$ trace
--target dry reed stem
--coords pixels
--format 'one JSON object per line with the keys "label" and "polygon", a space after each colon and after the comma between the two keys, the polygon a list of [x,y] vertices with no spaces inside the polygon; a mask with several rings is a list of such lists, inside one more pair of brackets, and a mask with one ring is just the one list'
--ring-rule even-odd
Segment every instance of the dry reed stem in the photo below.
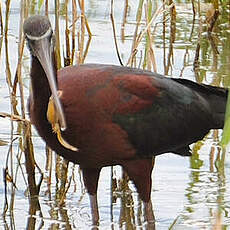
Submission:
{"label": "dry reed stem", "polygon": [[213,225],[211,230],[222,230],[223,229],[222,226],[223,228],[222,223],[221,211],[218,211],[216,215],[216,217],[214,225]]}
{"label": "dry reed stem", "polygon": [[[55,171],[57,183],[56,186],[56,198],[59,205],[63,205],[66,197],[66,187],[67,181],[68,169],[69,161],[66,160],[62,158],[58,155],[56,155],[56,164]],[[58,182],[60,182],[60,186],[58,186]]]}
{"label": "dry reed stem", "polygon": [[201,39],[202,29],[202,23],[200,9],[200,1],[198,1],[198,11],[199,19],[199,23],[198,38],[197,45],[195,53],[195,59],[194,57],[193,67],[196,78],[196,81],[199,82],[199,70],[200,62],[199,64],[200,48]]}
{"label": "dry reed stem", "polygon": [[[92,35],[88,22],[88,21],[85,15],[84,0],[78,0],[79,5],[81,12],[81,17],[80,15],[81,21],[81,29],[79,34],[78,32],[78,47],[79,47],[77,55],[77,63],[80,64],[84,63],[84,61],[88,53],[89,46],[91,41]],[[84,51],[83,47],[84,49],[84,44],[85,28],[87,29],[88,37],[88,38],[85,49]]]}
{"label": "dry reed stem", "polygon": [[[9,92],[10,97],[11,109],[11,114],[18,114],[17,112],[16,105],[17,103],[15,98],[15,92],[12,91],[12,84],[10,66],[9,62],[8,41],[8,29],[10,6],[11,1],[7,1],[6,4],[5,20],[4,29],[5,52],[6,58],[5,57],[6,73],[6,80]],[[13,135],[14,125],[13,127],[13,123],[11,120],[11,129],[10,138],[11,140],[8,153],[7,155],[6,162],[5,170],[11,169],[9,171],[11,178],[14,178],[14,169],[13,164],[14,166],[13,157],[13,149],[12,145],[14,140]],[[5,183],[5,192],[6,192],[5,196],[4,211],[3,215],[4,217],[9,206],[9,208],[10,214],[13,215],[14,197],[15,193],[15,189],[12,183],[11,184],[12,193],[11,194],[10,204],[8,206],[7,193],[7,183]],[[6,178],[5,177],[5,182],[7,182]]]}
{"label": "dry reed stem", "polygon": [[48,192],[48,196],[50,200],[51,198],[51,182],[52,174],[53,166],[52,168],[53,163],[52,165],[53,159],[53,154],[51,149],[46,145],[46,159],[45,170],[48,171],[48,178],[46,178],[47,180],[47,188],[46,195]]}
{"label": "dry reed stem", "polygon": [[76,0],[72,0],[72,45],[71,60],[71,64],[75,63],[74,62],[75,52],[75,35],[76,35],[75,31],[76,27],[77,13],[77,9]]}
{"label": "dry reed stem", "polygon": [[[15,78],[17,78],[19,83],[20,96],[21,106],[21,115],[24,120],[25,118],[25,109],[24,94],[22,78],[21,72],[22,70],[22,60],[23,52],[24,48],[25,40],[23,36],[22,27],[24,18],[23,7],[21,7],[21,13],[19,33],[18,53],[18,61],[16,70],[16,74]],[[23,1],[20,3],[23,4]],[[16,89],[16,85],[15,83],[15,87]],[[27,12],[24,13],[27,14]]]}
{"label": "dry reed stem", "polygon": [[2,12],[1,1],[0,3],[0,26],[1,36],[3,36],[3,30],[4,32],[3,27],[3,23]]}
{"label": "dry reed stem", "polygon": [[89,37],[92,37],[92,35],[88,22],[87,18],[85,18],[86,27],[88,34]]}
{"label": "dry reed stem", "polygon": [[193,21],[195,18],[196,12],[195,1],[196,0],[192,0],[191,2],[192,6],[193,16]]}
{"label": "dry reed stem", "polygon": [[[77,165],[73,164],[72,167],[72,174],[73,188],[73,190],[74,194],[77,190],[77,183],[75,177],[75,166]],[[81,177],[81,172],[79,172],[80,174]]]}
{"label": "dry reed stem", "polygon": [[168,53],[167,62],[165,68],[165,75],[169,75],[168,74],[170,67],[172,67],[172,63],[174,63],[173,46],[174,40],[175,42],[176,25],[176,14],[175,7],[174,3],[170,0],[169,4],[170,4],[171,8],[170,6],[170,34],[169,49]]}
{"label": "dry reed stem", "polygon": [[114,6],[113,1],[114,0],[111,0],[111,7],[110,18],[112,23],[113,35],[115,45],[116,51],[117,56],[121,66],[123,66],[123,64],[119,51],[117,40],[116,31],[114,19],[113,14],[113,7],[114,9],[113,4]]}
{"label": "dry reed stem", "polygon": [[121,40],[124,44],[125,38],[125,25],[127,20],[128,8],[128,0],[125,0],[124,2],[125,6],[124,7],[123,18],[121,28]]}
{"label": "dry reed stem", "polygon": [[84,61],[88,53],[91,41],[91,38],[93,37],[89,36],[86,44],[85,50],[83,56],[83,61]]}
{"label": "dry reed stem", "polygon": [[189,57],[188,47],[186,47],[185,50],[185,52],[183,60],[183,66],[178,77],[179,78],[181,78],[183,75],[184,71],[186,67],[187,65],[188,67],[187,60],[188,55]]}
{"label": "dry reed stem", "polygon": [[133,37],[133,41],[131,51],[132,49],[132,57],[129,58],[131,59],[127,62],[126,66],[127,65],[133,66],[133,63],[135,68],[136,66],[136,59],[137,49],[135,47],[137,36],[138,31],[141,19],[142,14],[143,2],[145,0],[140,0],[139,3],[139,4],[136,17],[136,24],[135,31]]}
{"label": "dry reed stem", "polygon": [[213,146],[211,146],[209,157],[210,166],[209,169],[212,174],[214,171],[214,161],[215,149],[217,149]]}
{"label": "dry reed stem", "polygon": [[[153,48],[154,44],[153,37],[151,33],[151,29],[152,28],[148,27],[147,32],[148,40],[149,42],[147,52],[147,56],[148,68],[146,69],[151,70],[153,66],[153,71],[156,72],[157,72],[157,69],[155,57],[155,53]],[[149,21],[149,16],[150,16],[148,12],[149,12],[148,6],[145,3],[145,12],[146,22],[147,26],[148,24],[150,20]]]}
{"label": "dry reed stem", "polygon": [[10,1],[7,1],[6,4],[6,11],[5,18],[4,35],[5,46],[6,60],[5,58],[6,64],[6,80],[9,87],[10,88],[12,88],[12,85],[11,74],[9,61],[8,44],[8,27],[9,17]]}
{"label": "dry reed stem", "polygon": [[[163,59],[164,73],[165,75],[166,61],[166,14],[165,5],[164,3],[163,5],[163,15],[162,28],[162,32],[163,48]],[[165,3],[165,0],[163,0],[164,2]]]}
{"label": "dry reed stem", "polygon": [[143,38],[146,33],[158,16],[163,12],[162,7],[163,9],[163,5],[161,5],[156,11],[145,28],[140,32],[136,39],[134,44],[132,50],[130,57],[129,57],[127,65],[131,65],[133,59],[135,54],[136,54],[137,49]]}
{"label": "dry reed stem", "polygon": [[110,169],[111,174],[110,179],[111,177],[110,192],[110,210],[111,222],[114,222],[113,212],[113,208],[115,202],[116,204],[117,195],[114,193],[117,189],[117,180],[114,176],[114,171],[113,173],[114,167],[115,166],[111,166]]}
{"label": "dry reed stem", "polygon": [[71,173],[71,177],[70,175],[69,180],[67,180],[66,179],[65,184],[67,183],[67,186],[65,186],[62,193],[60,197],[59,205],[61,205],[62,206],[65,202],[66,195],[70,187],[72,180],[73,173],[72,175]]}
{"label": "dry reed stem", "polygon": [[131,190],[128,183],[129,182],[129,178],[126,172],[124,171],[122,171],[122,178],[119,183],[119,188],[121,192],[121,198],[120,196],[121,202],[120,212],[119,221],[120,225],[121,225],[125,222],[128,227],[129,228],[134,225],[135,225],[135,221],[134,208],[133,204],[134,204],[133,198],[131,194]]}
{"label": "dry reed stem", "polygon": [[[150,57],[149,49],[151,45],[150,44],[150,39],[149,35],[152,33],[148,33],[149,29],[147,29],[145,36],[145,43],[144,56],[143,65],[143,69],[146,69],[146,66],[148,70],[151,70]],[[146,26],[149,22],[149,18],[151,18],[152,14],[152,0],[147,1],[144,5],[144,9],[145,17]]]}
{"label": "dry reed stem", "polygon": [[79,5],[81,12],[80,18],[81,24],[80,32],[79,37],[80,35],[78,46],[79,47],[78,50],[79,51],[78,56],[79,60],[78,58],[78,64],[83,64],[84,62],[84,44],[85,28],[85,9],[84,0],[78,0]]}
{"label": "dry reed stem", "polygon": [[8,208],[9,207],[7,195],[7,181],[8,167],[6,166],[3,170],[3,175],[4,191],[4,201],[3,214],[2,212],[3,219],[5,219]]}
{"label": "dry reed stem", "polygon": [[0,33],[1,31],[0,40],[0,56],[1,58],[1,54],[3,39],[3,32],[4,34],[3,21],[2,14],[1,1],[0,4]]}
{"label": "dry reed stem", "polygon": [[3,112],[0,112],[0,117],[4,118],[8,118],[12,121],[18,121],[23,122],[30,123],[30,121],[26,119],[21,117],[20,115],[16,115]]}
{"label": "dry reed stem", "polygon": [[189,38],[189,41],[192,42],[192,37],[194,30],[195,26],[196,12],[195,8],[195,4],[194,0],[192,0],[192,7],[193,15],[192,26]]}
{"label": "dry reed stem", "polygon": [[48,9],[48,4],[49,0],[45,0],[45,14],[48,18],[49,7]]}
{"label": "dry reed stem", "polygon": [[60,69],[61,67],[61,62],[60,45],[60,39],[59,24],[59,20],[60,14],[59,16],[60,5],[59,0],[55,0],[55,49],[56,63],[57,69]]}

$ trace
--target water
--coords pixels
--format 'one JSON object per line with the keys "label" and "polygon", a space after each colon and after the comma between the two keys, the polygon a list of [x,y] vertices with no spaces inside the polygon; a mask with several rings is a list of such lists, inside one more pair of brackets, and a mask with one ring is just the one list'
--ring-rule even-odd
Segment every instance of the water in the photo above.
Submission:
{"label": "water", "polygon": [[[230,164],[227,151],[223,171],[217,167],[223,154],[218,145],[221,131],[216,132],[212,131],[203,140],[191,146],[193,153],[193,158],[183,158],[170,153],[157,157],[152,179],[153,185],[151,197],[153,204],[157,230],[172,229],[212,229],[220,213],[223,229],[230,229],[229,206],[230,202],[229,179]],[[12,214],[7,213],[6,217],[0,216],[0,229],[28,229],[29,221],[35,220],[34,229],[86,229],[90,227],[90,211],[88,197],[83,185],[81,177],[78,172],[78,166],[69,165],[68,180],[74,171],[74,178],[67,193],[65,203],[61,208],[58,204],[56,191],[57,187],[53,165],[50,189],[47,182],[48,173],[45,169],[46,156],[44,144],[33,129],[33,139],[36,162],[44,173],[44,177],[39,196],[41,210],[30,219],[29,210],[30,206],[28,196],[23,153],[19,164],[17,158],[20,154],[19,142],[21,135],[17,127],[17,123],[13,121],[13,156],[12,167],[14,175],[17,170],[16,183],[17,189],[15,193]],[[176,36],[173,45],[173,56],[168,73],[169,77],[181,77],[209,84],[224,86],[229,86],[230,73],[229,64],[230,57],[229,40],[230,33],[229,26],[229,12],[223,4],[221,15],[214,30],[214,38],[219,54],[215,54],[208,39],[204,22],[201,36],[200,67],[194,72],[193,64],[198,40],[199,26],[198,15],[196,15],[193,32],[192,31],[193,16],[191,4],[181,0],[176,6]],[[113,203],[111,203],[111,168],[107,167],[102,170],[98,188],[98,196],[100,215],[100,229],[142,229],[145,224],[143,216],[140,212],[140,201],[133,185],[129,183],[130,190],[125,193],[119,190],[113,193]],[[110,1],[102,0],[85,1],[86,15],[93,35],[85,63],[98,63],[119,64],[114,45],[110,15]],[[131,0],[129,2],[127,21],[125,25],[125,40],[121,42],[121,28],[124,9],[124,1],[117,0],[114,6],[114,15],[119,49],[123,62],[127,63],[130,54],[136,22],[137,1]],[[12,0],[11,6],[8,37],[10,70],[13,79],[16,71],[20,10],[20,1]],[[156,59],[157,73],[165,74],[164,57],[164,46],[167,54],[165,58],[167,65],[167,57],[170,46],[170,26],[166,27],[166,41],[163,45],[162,13],[161,12],[154,23],[156,27],[154,34],[154,50]],[[0,61],[0,112],[11,113],[9,90],[6,81],[6,55],[3,42]],[[30,62],[28,50],[24,51],[22,67],[25,98],[29,93],[29,66]],[[0,118],[0,140],[10,141],[12,127],[9,119]],[[9,145],[0,146],[0,168],[6,168]],[[143,62],[146,42],[145,36],[138,48],[137,63]],[[0,183],[0,205],[2,214],[5,200],[5,186],[1,178]],[[121,178],[121,168],[116,166],[113,170],[116,180]],[[12,187],[8,182],[7,195],[9,202],[12,195]],[[61,34],[64,34],[64,17],[60,22]],[[50,19],[54,18],[53,4],[50,4]],[[170,25],[170,15],[166,14],[166,24]],[[4,22],[5,4],[1,2]],[[40,173],[36,169],[36,180],[40,179]],[[141,20],[141,28],[144,29],[145,20]],[[161,5],[160,1],[154,6],[154,10]],[[3,170],[0,170],[0,177],[3,178]],[[202,21],[206,17],[202,11]],[[134,218],[130,215],[134,210]],[[125,217],[124,212],[129,212]]]}

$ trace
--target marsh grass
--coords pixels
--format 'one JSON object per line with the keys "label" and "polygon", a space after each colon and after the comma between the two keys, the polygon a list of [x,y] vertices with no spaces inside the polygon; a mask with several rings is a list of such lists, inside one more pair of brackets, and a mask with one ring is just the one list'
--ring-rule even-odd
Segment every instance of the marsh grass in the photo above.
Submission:
{"label": "marsh grass", "polygon": [[[44,8],[44,14],[49,15],[49,0],[32,1],[22,0],[21,7],[18,40],[18,49],[16,71],[13,75],[9,60],[8,33],[10,15],[11,1],[7,0],[6,5],[5,15],[2,15],[2,5],[0,1],[0,56],[3,47],[5,51],[5,73],[11,108],[11,114],[0,111],[0,119],[10,119],[11,125],[9,149],[7,154],[4,172],[4,199],[3,217],[7,224],[6,215],[10,215],[11,229],[15,229],[14,216],[15,193],[17,189],[19,170],[23,178],[28,196],[30,217],[27,222],[27,229],[35,229],[36,222],[35,213],[39,212],[38,216],[42,217],[39,201],[39,195],[41,184],[46,182],[48,198],[53,199],[51,184],[55,184],[55,204],[50,206],[50,215],[52,219],[58,219],[59,214],[65,222],[67,229],[72,229],[67,210],[63,209],[69,188],[72,184],[75,190],[79,186],[75,180],[75,173],[81,174],[79,168],[55,154],[46,146],[46,172],[42,171],[37,163],[36,163],[30,122],[27,120],[22,65],[25,43],[22,31],[23,20],[30,14],[40,13]],[[162,29],[163,56],[164,74],[169,75],[172,70],[174,61],[174,45],[176,38],[177,14],[174,0],[164,1],[154,10],[155,1],[138,0],[135,28],[133,32],[131,50],[126,65],[150,70],[158,72],[155,51],[155,39],[157,30]],[[59,0],[55,0],[55,13],[56,59],[58,69],[64,66],[83,63],[89,51],[92,35],[85,11],[85,0],[64,0],[62,5]],[[124,173],[121,179],[116,179],[113,173],[115,169],[111,167],[111,222],[113,222],[113,205],[117,199],[122,199],[119,219],[120,225],[125,224],[130,227],[143,224],[141,204],[140,199],[136,217],[134,211],[133,198],[129,187],[127,175]],[[198,17],[198,31],[195,56],[193,63],[196,80],[202,82],[202,77],[200,73],[200,65],[202,49],[202,44],[204,28],[201,13],[200,0],[197,5],[192,0],[193,21],[189,41],[194,36],[195,18]],[[214,1],[214,10],[206,23],[213,56],[213,70],[217,71],[217,61],[218,51],[214,31],[219,15],[219,1]],[[225,178],[224,170],[225,164],[225,151],[218,150],[216,160],[214,156],[215,149],[211,147],[210,156],[210,171],[218,170],[220,179],[224,184]],[[113,14],[113,0],[111,0],[111,10],[110,15],[113,32],[111,36],[114,40],[118,59],[122,65],[123,61],[120,54],[116,22]],[[200,168],[202,164],[198,152],[202,147],[203,142],[197,142],[193,147],[194,154],[191,158],[191,168]],[[125,0],[123,18],[121,26],[121,42],[125,42],[125,27],[128,22],[128,16],[129,1]],[[63,16],[65,20],[65,37],[60,36],[60,20]],[[221,210],[219,207],[216,217],[216,226],[221,226]],[[197,181],[199,176],[195,172],[192,177],[191,188]],[[220,207],[224,194],[222,190],[217,203]],[[186,50],[184,57],[184,66],[187,66],[188,50]],[[81,179],[82,194],[86,193]],[[52,174],[54,170],[56,182],[52,181]],[[218,132],[213,132],[214,138],[218,139]],[[41,220],[39,228],[42,228],[45,221]],[[15,128],[20,135],[14,136]],[[177,224],[177,218],[171,226],[172,227]],[[179,76],[183,76],[183,67]],[[221,81],[214,81],[217,86]],[[140,44],[144,44],[144,48],[140,48]],[[18,147],[14,148],[16,142]],[[63,47],[64,52],[60,53]]]}

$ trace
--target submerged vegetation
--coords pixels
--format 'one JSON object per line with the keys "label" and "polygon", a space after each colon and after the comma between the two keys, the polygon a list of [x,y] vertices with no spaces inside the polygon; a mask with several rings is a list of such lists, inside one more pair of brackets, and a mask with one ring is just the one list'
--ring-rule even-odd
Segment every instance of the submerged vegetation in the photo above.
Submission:
{"label": "submerged vegetation", "polygon": [[[4,89],[4,94],[0,94],[0,105],[6,97],[8,105],[0,106],[0,114],[1,124],[7,120],[8,122],[0,136],[0,146],[4,170],[3,177],[3,189],[2,225],[6,229],[17,229],[17,219],[15,215],[15,208],[17,204],[16,193],[23,190],[23,196],[28,197],[29,206],[27,223],[22,226],[27,229],[41,228],[47,226],[46,219],[43,215],[44,200],[41,205],[40,194],[48,199],[47,206],[50,220],[56,220],[49,227],[56,229],[64,225],[66,229],[72,229],[75,222],[71,218],[66,204],[68,193],[74,193],[78,189],[81,195],[78,201],[80,203],[85,193],[80,171],[78,167],[58,156],[47,147],[43,151],[43,145],[32,128],[27,113],[26,102],[28,95],[28,54],[25,48],[25,42],[22,30],[23,21],[28,15],[41,14],[49,16],[55,26],[57,67],[83,63],[88,60],[97,62],[98,56],[91,56],[91,48],[100,33],[94,28],[95,24],[94,20],[103,26],[100,20],[105,20],[111,25],[110,37],[103,36],[103,43],[108,43],[107,39],[112,42],[114,63],[151,70],[169,76],[186,77],[198,82],[226,87],[230,86],[230,70],[229,66],[230,58],[230,2],[213,0],[211,4],[201,0],[182,1],[176,0],[134,0],[117,1],[109,0],[102,1],[99,5],[109,9],[104,19],[102,15],[99,21],[96,13],[88,9],[92,5],[98,10],[96,1],[78,0],[58,0],[52,1],[46,0],[34,1],[24,0],[18,1],[8,0],[0,3],[0,56],[1,64],[0,89]],[[214,229],[226,229],[230,226],[229,221],[228,207],[225,203],[226,184],[225,167],[227,152],[222,150],[219,144],[221,132],[216,130],[210,132],[204,141],[200,141],[192,146],[193,154],[189,161],[191,170],[190,181],[186,190],[187,204],[183,213],[170,223],[170,230],[180,224],[184,225],[189,224],[188,215],[195,212],[190,206],[196,202],[193,194],[197,192],[197,184],[204,179],[201,169],[205,164],[199,155],[206,142],[210,144],[208,150],[209,173],[214,173],[210,177],[210,184],[214,180],[219,187],[216,190],[215,209],[211,206],[211,213],[207,218],[211,221],[205,225]],[[140,204],[133,206],[132,186],[128,182],[127,176],[122,171],[122,177],[118,177],[119,169],[111,167],[111,222],[106,226],[112,226],[114,219],[113,206],[120,199],[119,225],[131,229],[144,225],[144,221]],[[17,25],[11,25],[15,3],[20,11]],[[228,122],[224,134],[224,144],[226,144],[230,134]],[[122,2],[118,9],[122,9],[116,16],[118,6]],[[108,61],[102,56],[99,60]],[[128,48],[123,49],[127,42]],[[43,156],[37,154],[42,152]]]}

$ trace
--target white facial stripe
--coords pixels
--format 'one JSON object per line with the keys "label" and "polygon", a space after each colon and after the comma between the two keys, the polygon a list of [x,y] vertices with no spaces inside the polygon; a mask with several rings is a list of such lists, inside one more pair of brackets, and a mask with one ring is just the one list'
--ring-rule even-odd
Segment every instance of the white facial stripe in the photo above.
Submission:
{"label": "white facial stripe", "polygon": [[51,28],[49,28],[46,33],[39,37],[33,36],[26,34],[27,38],[31,40],[36,40],[34,41],[40,40],[46,37],[51,34],[51,30],[52,32]]}

